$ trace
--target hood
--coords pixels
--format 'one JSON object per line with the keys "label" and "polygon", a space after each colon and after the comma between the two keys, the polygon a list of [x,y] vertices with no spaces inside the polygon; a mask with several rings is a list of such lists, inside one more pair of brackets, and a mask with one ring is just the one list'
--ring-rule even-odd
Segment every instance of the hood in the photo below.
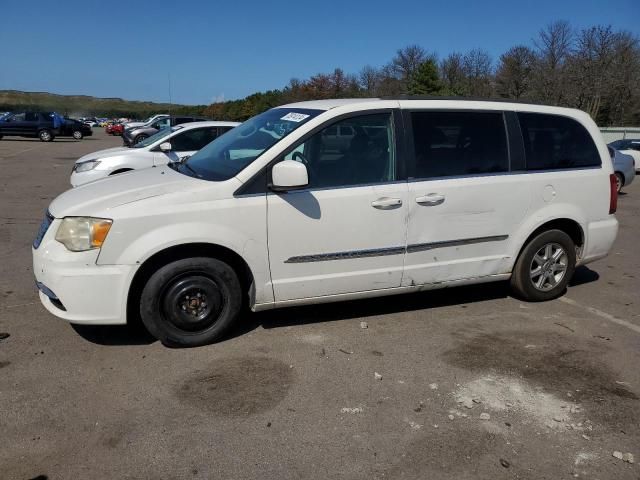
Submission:
{"label": "hood", "polygon": [[126,128],[130,128],[139,127],[145,125],[145,123],[143,122],[127,122],[129,123],[125,123],[124,126]]}
{"label": "hood", "polygon": [[125,153],[133,151],[128,147],[116,147],[102,150],[87,154],[79,158],[75,163],[78,163],[90,160],[100,159],[110,157],[119,156]]}
{"label": "hood", "polygon": [[54,217],[59,218],[66,216],[83,216],[108,215],[107,211],[122,205],[150,198],[178,192],[193,191],[193,186],[201,186],[205,187],[211,183],[181,174],[165,166],[137,170],[92,182],[71,189],[60,195],[50,204],[49,211]]}

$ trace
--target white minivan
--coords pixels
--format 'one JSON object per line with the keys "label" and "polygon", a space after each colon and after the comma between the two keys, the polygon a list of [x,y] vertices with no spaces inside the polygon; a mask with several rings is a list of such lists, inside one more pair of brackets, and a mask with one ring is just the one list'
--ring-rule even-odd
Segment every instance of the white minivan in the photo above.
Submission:
{"label": "white minivan", "polygon": [[[361,298],[508,279],[517,296],[530,301],[543,301],[562,296],[577,266],[606,256],[617,236],[616,185],[610,157],[597,126],[586,113],[571,109],[508,102],[409,98],[385,99],[322,100],[281,106],[259,114],[207,145],[184,163],[174,163],[101,180],[65,192],[52,202],[33,244],[34,271],[42,303],[51,313],[76,324],[123,324],[139,316],[150,333],[167,345],[199,346],[219,339],[239,317],[244,302],[254,311],[287,306]],[[325,148],[326,129],[350,126],[354,134],[346,148]]]}
{"label": "white minivan", "polygon": [[238,125],[238,122],[202,121],[182,124],[160,130],[155,134],[136,144],[128,147],[118,147],[102,150],[84,155],[75,162],[70,179],[70,184],[74,187],[113,175],[135,170],[179,161],[192,155],[219,136]]}

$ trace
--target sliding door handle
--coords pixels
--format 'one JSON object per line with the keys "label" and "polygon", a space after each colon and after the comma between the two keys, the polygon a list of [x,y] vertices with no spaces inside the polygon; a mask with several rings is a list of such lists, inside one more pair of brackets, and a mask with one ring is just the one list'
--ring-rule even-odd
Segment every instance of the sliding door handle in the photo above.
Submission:
{"label": "sliding door handle", "polygon": [[441,204],[445,202],[445,197],[442,195],[434,193],[430,193],[430,194],[418,197],[415,199],[418,204],[425,206],[436,206]]}
{"label": "sliding door handle", "polygon": [[383,210],[396,208],[402,206],[402,200],[398,198],[382,197],[371,203],[371,206],[378,209],[383,209]]}

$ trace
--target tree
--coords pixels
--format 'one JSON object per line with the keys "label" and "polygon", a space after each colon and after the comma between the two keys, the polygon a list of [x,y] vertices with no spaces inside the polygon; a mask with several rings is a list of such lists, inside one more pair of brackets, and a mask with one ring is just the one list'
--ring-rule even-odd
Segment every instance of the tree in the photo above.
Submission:
{"label": "tree", "polygon": [[531,92],[531,75],[536,59],[534,51],[530,48],[523,45],[512,47],[512,48],[500,56],[499,62],[496,73],[496,92],[502,97],[519,99]]}
{"label": "tree", "polygon": [[391,62],[391,70],[398,79],[406,83],[424,61],[427,60],[427,53],[423,48],[417,45],[411,45],[398,50]]}
{"label": "tree", "polygon": [[532,80],[537,98],[542,101],[554,104],[561,104],[567,95],[567,73],[566,64],[572,50],[574,35],[569,23],[565,21],[558,21],[550,24],[539,32],[538,38],[534,40],[534,45],[537,51],[537,59]]}
{"label": "tree", "polygon": [[448,55],[440,64],[440,76],[443,82],[444,91],[449,95],[461,96],[466,94],[466,77],[463,65],[463,54],[455,52]]}
{"label": "tree", "polygon": [[436,63],[434,60],[427,60],[420,64],[409,80],[409,85],[408,92],[413,95],[437,95],[441,93],[443,89],[443,86],[440,80]]}
{"label": "tree", "polygon": [[468,95],[476,97],[491,97],[493,89],[492,87],[493,71],[491,56],[485,50],[479,49],[473,49],[463,56],[462,63],[463,71],[466,78],[466,91]]}

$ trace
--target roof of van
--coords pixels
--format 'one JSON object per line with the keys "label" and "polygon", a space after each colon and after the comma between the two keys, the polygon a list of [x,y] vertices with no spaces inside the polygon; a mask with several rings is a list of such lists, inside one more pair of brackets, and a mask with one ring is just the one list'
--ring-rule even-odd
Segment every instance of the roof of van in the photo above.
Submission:
{"label": "roof of van", "polygon": [[487,104],[492,105],[494,109],[496,103],[504,105],[512,104],[515,109],[525,106],[546,107],[555,109],[570,110],[576,110],[563,107],[557,107],[552,105],[511,99],[506,99],[446,96],[419,96],[402,95],[396,96],[370,98],[353,98],[331,99],[305,101],[282,105],[283,108],[304,108],[322,110],[328,110],[343,106],[361,103],[372,103],[391,100],[400,101],[415,101],[450,102],[474,104],[475,109],[481,106],[477,104]]}

